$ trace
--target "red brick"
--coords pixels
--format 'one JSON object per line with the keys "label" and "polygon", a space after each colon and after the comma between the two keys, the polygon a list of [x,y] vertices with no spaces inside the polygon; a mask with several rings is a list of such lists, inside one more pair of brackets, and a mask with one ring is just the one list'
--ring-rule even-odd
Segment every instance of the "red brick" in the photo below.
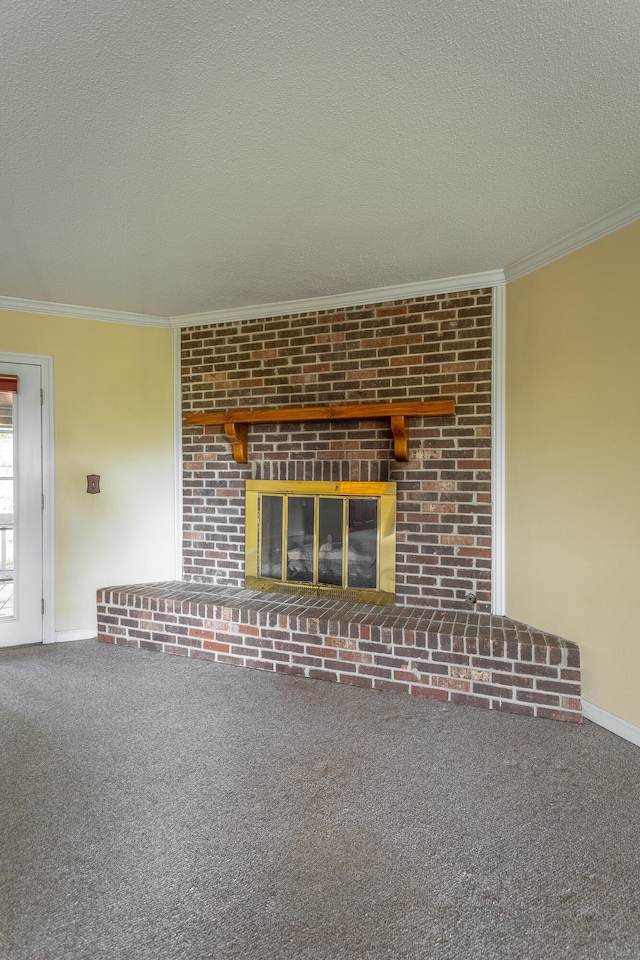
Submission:
{"label": "red brick", "polygon": [[410,671],[402,670],[395,670],[392,677],[396,680],[417,684],[423,684],[423,681],[416,677],[414,673]]}
{"label": "red brick", "polygon": [[454,691],[462,691],[467,692],[471,690],[471,682],[466,680],[456,679],[446,676],[433,676],[431,680],[431,685],[434,687],[439,687]]}
{"label": "red brick", "polygon": [[458,692],[452,692],[450,698],[452,703],[489,709],[491,705],[491,701],[487,698],[484,698],[480,696],[469,695]]}
{"label": "red brick", "polygon": [[562,708],[569,710],[582,711],[582,703],[580,697],[575,697],[561,696],[560,700]]}
{"label": "red brick", "polygon": [[518,701],[547,706],[560,706],[560,697],[557,695],[543,693],[538,691],[518,690],[515,697]]}
{"label": "red brick", "polygon": [[549,680],[536,680],[536,688],[539,690],[556,693],[563,694],[574,697],[579,693],[579,688],[577,684],[569,683],[557,682]]}
{"label": "red brick", "polygon": [[449,692],[445,689],[416,684],[412,684],[410,690],[411,694],[426,697],[443,701],[447,701],[449,698]]}
{"label": "red brick", "polygon": [[534,677],[541,677],[551,679],[557,679],[558,675],[558,671],[556,667],[551,667],[530,663],[515,663],[514,667],[514,671],[519,674],[522,674]]}
{"label": "red brick", "polygon": [[341,682],[345,682],[351,685],[372,689],[373,687],[373,679],[364,677],[359,675],[349,674],[351,675],[341,678]]}
{"label": "red brick", "polygon": [[141,649],[149,651],[158,652],[162,652],[163,647],[162,643],[155,642],[147,640],[141,640],[139,645]]}
{"label": "red brick", "polygon": [[217,641],[209,640],[203,642],[203,649],[213,651],[224,653],[228,653],[230,649],[230,645],[227,643],[221,643]]}
{"label": "red brick", "polygon": [[389,692],[396,692],[409,693],[409,686],[405,683],[386,679],[376,678],[373,682],[374,689]]}
{"label": "red brick", "polygon": [[371,654],[357,651],[341,650],[339,656],[340,661],[369,664],[373,662],[373,658]]}
{"label": "red brick", "polygon": [[338,651],[334,648],[322,646],[313,646],[309,645],[307,648],[307,654],[323,658],[333,658],[337,659],[339,655]]}
{"label": "red brick", "polygon": [[472,686],[472,692],[479,695],[495,697],[502,699],[513,699],[513,690],[508,686],[499,686],[488,684],[474,682]]}
{"label": "red brick", "polygon": [[303,677],[305,674],[304,667],[296,664],[286,663],[275,663],[275,672],[294,676]]}
{"label": "red brick", "polygon": [[338,675],[333,671],[323,669],[313,668],[309,670],[308,675],[310,679],[326,680],[336,682],[338,681]]}
{"label": "red brick", "polygon": [[569,712],[568,711],[551,709],[544,707],[538,707],[536,710],[537,717],[555,720],[581,723],[583,718],[581,714]]}
{"label": "red brick", "polygon": [[189,652],[187,648],[183,646],[174,645],[170,644],[164,644],[164,652],[170,654],[182,656],[188,656]]}

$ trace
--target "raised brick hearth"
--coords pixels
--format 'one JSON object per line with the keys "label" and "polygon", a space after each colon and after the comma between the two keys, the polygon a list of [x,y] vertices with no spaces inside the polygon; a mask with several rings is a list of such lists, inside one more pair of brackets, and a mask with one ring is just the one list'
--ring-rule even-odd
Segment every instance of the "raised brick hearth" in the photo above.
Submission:
{"label": "raised brick hearth", "polygon": [[401,692],[525,715],[577,722],[581,721],[580,653],[576,644],[503,617],[458,611],[444,611],[411,606],[382,607],[368,604],[279,595],[228,587],[181,582],[110,587],[98,593],[98,628],[100,641],[305,677],[335,681],[379,690]]}

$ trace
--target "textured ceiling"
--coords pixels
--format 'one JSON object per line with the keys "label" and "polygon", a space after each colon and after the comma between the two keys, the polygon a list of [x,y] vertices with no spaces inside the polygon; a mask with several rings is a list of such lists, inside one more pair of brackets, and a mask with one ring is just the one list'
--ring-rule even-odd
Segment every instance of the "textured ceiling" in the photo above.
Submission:
{"label": "textured ceiling", "polygon": [[598,0],[590,4],[555,0],[206,0],[0,0],[1,155],[0,198],[0,295],[147,313],[165,316],[399,284],[505,267],[640,196],[640,4],[635,0]]}

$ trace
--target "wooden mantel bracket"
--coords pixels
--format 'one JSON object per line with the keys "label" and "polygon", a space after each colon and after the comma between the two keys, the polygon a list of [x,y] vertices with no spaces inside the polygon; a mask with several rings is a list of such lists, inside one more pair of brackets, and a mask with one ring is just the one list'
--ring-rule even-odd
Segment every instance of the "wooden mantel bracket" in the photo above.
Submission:
{"label": "wooden mantel bracket", "polygon": [[244,422],[231,422],[227,421],[224,425],[225,434],[229,437],[233,446],[234,461],[241,463],[248,463],[248,423]]}
{"label": "wooden mantel bracket", "polygon": [[226,436],[232,441],[234,460],[239,463],[248,463],[248,424],[253,423],[302,422],[326,420],[340,420],[389,419],[394,441],[394,456],[397,461],[409,461],[408,440],[408,418],[413,417],[433,417],[452,416],[455,412],[454,399],[430,401],[411,401],[391,403],[337,405],[309,407],[291,407],[250,410],[232,409],[227,411],[186,415],[186,423],[197,425],[223,424]]}
{"label": "wooden mantel bracket", "polygon": [[409,461],[408,446],[409,437],[408,430],[408,417],[397,415],[390,416],[390,425],[394,441],[394,456],[397,461]]}

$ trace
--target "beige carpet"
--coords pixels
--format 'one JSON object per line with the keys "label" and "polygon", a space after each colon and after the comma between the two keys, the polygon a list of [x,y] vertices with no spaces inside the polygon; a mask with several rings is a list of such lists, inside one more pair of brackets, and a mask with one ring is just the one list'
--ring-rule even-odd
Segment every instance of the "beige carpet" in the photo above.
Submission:
{"label": "beige carpet", "polygon": [[640,956],[640,750],[590,723],[579,726],[524,718],[164,656],[89,642],[0,652],[0,957],[4,960],[346,960],[530,960],[637,960]]}

